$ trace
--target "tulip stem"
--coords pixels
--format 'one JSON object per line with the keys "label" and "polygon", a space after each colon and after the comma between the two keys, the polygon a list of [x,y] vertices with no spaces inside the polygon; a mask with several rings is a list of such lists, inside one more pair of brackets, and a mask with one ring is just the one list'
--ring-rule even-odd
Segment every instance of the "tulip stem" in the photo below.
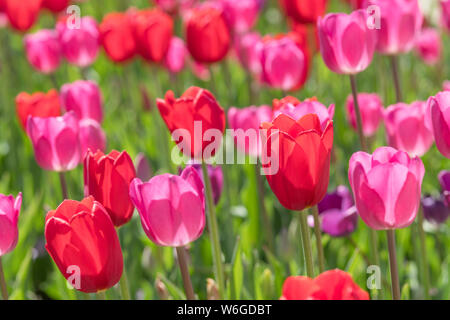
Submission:
{"label": "tulip stem", "polygon": [[123,273],[119,283],[122,299],[123,300],[131,300],[130,292],[129,289],[128,280],[125,267],[124,265]]}
{"label": "tulip stem", "polygon": [[2,295],[3,300],[8,300],[8,294],[6,282],[4,274],[2,262],[1,257],[0,258],[0,287]]}
{"label": "tulip stem", "polygon": [[423,227],[424,218],[423,214],[423,210],[424,209],[420,208],[418,214],[418,220],[417,222],[418,226],[420,243],[421,257],[422,273],[423,279],[424,293],[425,299],[430,299],[430,280],[428,267],[427,262],[428,260],[427,255],[426,240],[426,236]]}
{"label": "tulip stem", "polygon": [[359,106],[357,89],[356,76],[351,74],[350,76],[350,80],[353,98],[354,104],[354,108],[356,117],[357,127],[358,134],[362,150],[366,153],[368,151],[367,147],[367,143],[365,137],[363,133],[363,129],[362,122],[361,114]]}
{"label": "tulip stem", "polygon": [[321,233],[321,228],[318,209],[317,205],[311,208],[312,212],[313,212],[314,224],[314,229],[316,241],[316,244],[318,252],[319,268],[319,272],[321,273],[325,271],[325,262]]}
{"label": "tulip stem", "polygon": [[183,281],[183,283],[185,290],[186,296],[188,300],[195,300],[195,294],[192,285],[188,268],[188,264],[186,252],[186,248],[184,247],[176,247],[177,256],[180,269]]}
{"label": "tulip stem", "polygon": [[69,199],[68,195],[67,184],[64,172],[59,172],[59,176],[61,187],[62,194],[63,198],[63,200]]}
{"label": "tulip stem", "polygon": [[390,270],[391,276],[392,296],[393,300],[401,300],[400,291],[398,269],[396,253],[395,234],[395,229],[391,229],[387,231],[387,235],[389,255]]}
{"label": "tulip stem", "polygon": [[264,226],[265,232],[267,232],[266,238],[267,244],[270,250],[274,253],[274,237],[272,228],[268,214],[265,206],[264,199],[264,187],[263,182],[261,178],[261,167],[259,161],[255,166],[255,173],[257,182],[258,192],[259,207],[263,222]]}
{"label": "tulip stem", "polygon": [[299,212],[298,216],[299,218],[299,222],[301,230],[301,234],[302,242],[304,257],[306,265],[307,276],[311,278],[315,277],[314,276],[314,271],[312,253],[311,244],[310,239],[309,228],[307,224],[307,220],[306,213],[304,212]]}
{"label": "tulip stem", "polygon": [[396,99],[397,103],[403,101],[401,86],[400,82],[399,71],[399,66],[397,56],[394,56],[394,55],[390,57],[393,75],[395,90],[396,95]]}
{"label": "tulip stem", "polygon": [[215,273],[216,281],[218,285],[220,295],[222,299],[225,297],[224,284],[224,274],[222,260],[222,254],[218,230],[217,218],[216,216],[212,194],[211,182],[208,174],[206,162],[202,160],[202,172],[204,177],[206,198],[207,200],[208,224],[213,254],[213,259],[215,267]]}

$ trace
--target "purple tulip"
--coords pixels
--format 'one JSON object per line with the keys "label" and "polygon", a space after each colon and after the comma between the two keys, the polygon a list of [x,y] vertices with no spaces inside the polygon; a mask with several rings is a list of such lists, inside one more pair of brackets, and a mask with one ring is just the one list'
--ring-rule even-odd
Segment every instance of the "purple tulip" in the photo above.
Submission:
{"label": "purple tulip", "polygon": [[[223,188],[223,172],[221,166],[213,166],[208,164],[207,166],[208,174],[210,178],[213,196],[214,202],[216,206],[220,199]],[[197,172],[201,178],[203,183],[204,183],[202,168],[201,164],[188,164],[185,168],[193,167]],[[179,175],[183,171],[180,167],[179,169]]]}
{"label": "purple tulip", "polygon": [[445,222],[448,218],[450,214],[450,210],[441,199],[432,197],[428,195],[421,200],[424,216],[426,220],[434,224],[441,224]]}
{"label": "purple tulip", "polygon": [[449,208],[450,206],[450,171],[441,171],[438,176],[442,188],[442,192],[446,203]]}

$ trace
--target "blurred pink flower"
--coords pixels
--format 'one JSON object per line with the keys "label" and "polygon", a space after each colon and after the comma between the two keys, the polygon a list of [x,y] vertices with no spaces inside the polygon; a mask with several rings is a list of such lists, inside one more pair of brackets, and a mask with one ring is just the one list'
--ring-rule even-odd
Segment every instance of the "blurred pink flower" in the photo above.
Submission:
{"label": "blurred pink flower", "polygon": [[432,65],[437,63],[441,59],[442,49],[442,45],[441,38],[437,30],[432,28],[424,28],[418,36],[416,40],[415,49],[419,56],[423,59],[426,64]]}
{"label": "blurred pink flower", "polygon": [[443,86],[443,90],[446,91],[450,91],[450,82],[449,80],[445,80],[447,81],[444,81]]}
{"label": "blurred pink flower", "polygon": [[259,77],[261,73],[261,57],[263,45],[261,35],[256,32],[252,32],[244,34],[235,36],[234,46],[235,50],[240,62],[245,69],[252,74]]}
{"label": "blurred pink flower", "polygon": [[[358,93],[358,101],[361,113],[362,124],[363,128],[363,132],[366,137],[369,137],[375,134],[383,118],[383,104],[380,97],[376,94],[364,93]],[[353,97],[351,94],[347,99],[346,105],[347,115],[348,120],[352,127],[356,130],[357,128],[356,117],[354,109],[354,102]]]}
{"label": "blurred pink flower", "polygon": [[170,42],[168,51],[164,59],[164,64],[169,71],[173,73],[177,73],[183,70],[187,57],[188,52],[184,42],[182,38],[176,37],[172,37]]}
{"label": "blurred pink flower", "polygon": [[27,58],[30,64],[38,71],[47,74],[53,72],[59,67],[61,60],[61,46],[57,34],[54,30],[43,29],[31,34],[27,34],[24,38],[24,42]]}
{"label": "blurred pink flower", "polygon": [[104,152],[106,148],[106,136],[100,124],[95,120],[87,118],[79,121],[79,136],[81,152],[81,159],[83,159],[87,151],[90,150],[95,153],[98,150]]}
{"label": "blurred pink flower", "polygon": [[11,251],[15,248],[18,241],[18,219],[21,207],[22,199],[22,195],[20,192],[15,199],[12,195],[7,196],[0,193],[0,257]]}
{"label": "blurred pink flower", "polygon": [[441,154],[450,159],[450,91],[439,92],[436,96],[429,98],[427,103],[428,107],[427,115],[431,125],[437,147]]}
{"label": "blurred pink flower", "polygon": [[254,26],[258,18],[260,7],[259,0],[216,0],[216,1],[222,9],[224,13],[225,18],[230,28],[234,33],[238,34],[242,33],[247,32]]}
{"label": "blurred pink flower", "polygon": [[102,99],[99,86],[93,81],[89,80],[79,80],[68,84],[64,84],[61,88],[60,96],[62,108],[68,111],[74,111],[75,115],[80,119],[92,119],[98,122],[101,122],[103,118],[102,103]]}
{"label": "blurred pink flower", "polygon": [[442,16],[442,23],[447,30],[450,31],[450,0],[441,0]]}

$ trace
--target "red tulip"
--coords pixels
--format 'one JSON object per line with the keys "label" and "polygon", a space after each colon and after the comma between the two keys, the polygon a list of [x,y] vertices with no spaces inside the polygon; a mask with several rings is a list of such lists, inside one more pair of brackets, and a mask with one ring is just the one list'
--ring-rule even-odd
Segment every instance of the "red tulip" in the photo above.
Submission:
{"label": "red tulip", "polygon": [[84,160],[84,175],[85,195],[92,196],[105,207],[115,226],[118,227],[128,222],[132,217],[134,207],[129,196],[129,187],[131,182],[136,176],[136,174],[133,162],[127,152],[119,152],[115,150],[106,155],[99,151],[94,153],[89,151]]}
{"label": "red tulip", "polygon": [[299,23],[316,23],[318,17],[323,16],[326,10],[327,0],[280,0],[281,5],[285,11],[287,16]]}
{"label": "red tulip", "polygon": [[42,7],[48,9],[53,12],[57,13],[62,11],[68,7],[69,3],[70,0],[43,0]]}
{"label": "red tulip", "polygon": [[215,8],[209,7],[201,7],[199,8],[193,9],[188,19],[186,27],[186,37],[187,47],[192,56],[197,62],[204,63],[213,63],[222,60],[226,55],[230,47],[231,42],[231,38],[229,29],[221,11]]}
{"label": "red tulip", "polygon": [[[203,139],[206,131],[216,129],[221,135],[225,128],[225,114],[213,95],[207,90],[197,87],[190,87],[181,97],[177,99],[172,91],[167,92],[164,99],[157,99],[157,105],[161,115],[171,133],[178,129],[185,129],[190,135],[188,143],[183,137],[181,143],[186,144],[182,149],[186,156],[202,159],[204,155],[205,148],[212,143],[218,143],[218,141],[209,142],[208,139]],[[194,129],[199,121],[201,124],[201,138]]]}
{"label": "red tulip", "polygon": [[56,117],[61,114],[60,107],[60,102],[58,93],[54,88],[47,93],[38,92],[31,95],[25,92],[21,92],[15,99],[17,116],[18,116],[21,126],[25,131],[27,120],[29,116],[36,117],[46,118],[47,117]]}
{"label": "red tulip", "polygon": [[123,62],[129,60],[135,55],[137,50],[130,17],[128,14],[124,13],[113,12],[106,15],[101,23],[99,27],[100,35],[100,41],[104,48],[106,53],[111,60],[115,62]]}
{"label": "red tulip", "polygon": [[4,8],[11,26],[15,29],[21,31],[26,31],[31,28],[31,27],[37,19],[42,2],[42,0],[4,0]]}
{"label": "red tulip", "polygon": [[[111,220],[103,206],[89,196],[80,202],[72,200],[66,200],[55,210],[47,213],[45,227],[46,249],[65,278],[69,280],[74,280],[72,283],[77,290],[88,293],[96,292],[108,289],[115,285],[120,280],[123,270],[123,257],[117,233]],[[81,277],[77,280],[77,275]]]}
{"label": "red tulip", "polygon": [[326,194],[329,178],[330,155],[333,142],[333,123],[330,119],[322,131],[319,117],[315,114],[308,114],[297,121],[284,114],[280,114],[270,123],[263,123],[260,128],[268,131],[263,138],[263,148],[262,161],[267,180],[271,188],[283,206],[290,210],[301,210],[318,204]]}
{"label": "red tulip", "polygon": [[281,300],[369,300],[369,294],[358,286],[353,280],[350,274],[338,269],[337,269],[324,272],[315,278],[313,279],[303,276],[291,276],[286,279],[283,285]]}
{"label": "red tulip", "polygon": [[169,15],[158,9],[149,9],[136,12],[133,16],[133,28],[136,41],[138,47],[138,51],[143,58],[151,62],[161,62],[166,55],[169,48],[170,41],[173,33],[173,23],[172,19]]}

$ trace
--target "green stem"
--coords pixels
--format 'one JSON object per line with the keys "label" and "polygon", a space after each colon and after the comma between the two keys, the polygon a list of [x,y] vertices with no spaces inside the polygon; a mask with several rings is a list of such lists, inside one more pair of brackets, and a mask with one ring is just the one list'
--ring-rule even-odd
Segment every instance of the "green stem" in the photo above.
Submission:
{"label": "green stem", "polygon": [[183,283],[185,290],[186,296],[188,300],[195,300],[195,295],[189,273],[186,253],[186,249],[183,247],[176,247],[177,256],[180,269],[183,281]]}
{"label": "green stem", "polygon": [[423,227],[424,218],[422,209],[421,207],[418,213],[418,219],[417,223],[419,232],[420,245],[421,255],[421,260],[423,280],[424,292],[425,299],[430,299],[430,279],[427,261],[428,261],[427,255],[426,240],[426,236]]}
{"label": "green stem", "polygon": [[0,255],[0,287],[3,300],[8,300],[8,295],[7,286],[4,274],[2,262],[1,257]]}
{"label": "green stem", "polygon": [[393,75],[395,91],[396,95],[396,99],[397,103],[403,101],[402,91],[401,88],[399,70],[399,66],[397,56],[392,56],[390,57],[391,61],[391,64]]}
{"label": "green stem", "polygon": [[314,271],[312,253],[311,244],[310,239],[309,228],[307,224],[307,220],[306,213],[304,212],[299,212],[298,214],[301,231],[302,244],[303,248],[304,257],[306,264],[307,277],[313,278],[314,276]]}
{"label": "green stem", "polygon": [[63,199],[64,200],[69,199],[68,195],[67,184],[64,172],[59,172],[59,176],[61,188]]}
{"label": "green stem", "polygon": [[356,80],[356,76],[354,75],[350,75],[350,80],[353,98],[354,103],[354,107],[357,125],[357,129],[360,142],[362,150],[366,152],[368,151],[367,147],[367,143],[365,137],[363,133],[363,128],[361,114],[359,106]]}
{"label": "green stem", "polygon": [[265,238],[268,246],[271,251],[274,252],[274,237],[272,228],[268,214],[265,206],[264,199],[264,185],[261,176],[261,171],[260,173],[261,167],[259,161],[255,166],[255,173],[257,182],[258,192],[259,207],[265,231],[267,233]]}
{"label": "green stem", "polygon": [[208,174],[206,162],[202,160],[202,169],[205,186],[206,200],[207,198],[208,225],[210,234],[212,249],[213,257],[215,268],[215,274],[216,280],[221,298],[224,299],[225,295],[224,280],[224,272],[222,260],[222,254],[218,230],[217,218],[216,216],[212,194],[211,182]]}
{"label": "green stem", "polygon": [[389,260],[391,277],[392,295],[393,300],[401,300],[398,270],[396,253],[395,234],[395,229],[391,229],[387,231],[387,235],[389,255]]}
{"label": "green stem", "polygon": [[121,294],[122,300],[131,300],[130,292],[129,289],[128,280],[125,267],[124,265],[123,273],[119,283],[120,287]]}
{"label": "green stem", "polygon": [[319,215],[318,208],[317,206],[313,206],[311,209],[313,213],[314,221],[314,231],[316,240],[316,244],[318,252],[319,268],[319,272],[321,273],[325,271],[325,261],[323,247],[322,243],[321,230]]}

